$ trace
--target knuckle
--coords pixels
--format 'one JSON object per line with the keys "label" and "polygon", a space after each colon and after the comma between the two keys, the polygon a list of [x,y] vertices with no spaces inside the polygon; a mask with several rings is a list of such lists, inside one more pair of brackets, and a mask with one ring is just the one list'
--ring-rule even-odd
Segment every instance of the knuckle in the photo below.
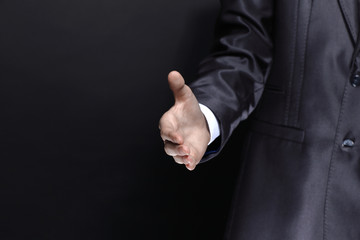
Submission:
{"label": "knuckle", "polygon": [[178,164],[184,164],[183,159],[180,157],[173,157],[174,161]]}
{"label": "knuckle", "polygon": [[165,136],[165,134],[163,130],[161,128],[160,133],[160,135],[163,140],[164,140]]}
{"label": "knuckle", "polygon": [[171,152],[168,146],[165,144],[164,149],[165,153],[170,156],[171,156]]}

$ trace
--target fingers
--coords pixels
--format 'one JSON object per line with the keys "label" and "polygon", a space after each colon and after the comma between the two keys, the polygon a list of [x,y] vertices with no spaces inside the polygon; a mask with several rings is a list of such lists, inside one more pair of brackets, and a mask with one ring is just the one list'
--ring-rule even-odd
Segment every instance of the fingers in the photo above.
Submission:
{"label": "fingers", "polygon": [[164,145],[164,149],[165,151],[168,155],[173,157],[178,156],[182,157],[187,156],[190,154],[190,151],[188,147],[183,145],[174,144],[173,142],[165,141]]}
{"label": "fingers", "polygon": [[171,142],[179,145],[184,143],[182,136],[175,131],[174,132],[173,128],[167,127],[159,127],[160,129],[160,135],[163,141],[166,142]]}
{"label": "fingers", "polygon": [[173,157],[176,163],[180,164],[184,164],[187,169],[191,171],[195,169],[196,165],[195,160],[194,162],[193,158],[189,155],[185,156],[175,156]]}
{"label": "fingers", "polygon": [[191,171],[195,169],[196,165],[196,164],[192,157],[190,156],[192,155],[187,155],[189,156],[178,157],[180,156],[174,157],[173,157],[176,163],[180,164],[184,164],[187,169]]}
{"label": "fingers", "polygon": [[186,87],[184,79],[180,73],[176,71],[171,71],[168,76],[168,80],[169,86],[173,93],[175,100],[175,102],[184,100],[185,97],[189,95],[189,91],[192,91],[187,87]]}
{"label": "fingers", "polygon": [[194,157],[190,154],[190,150],[187,146],[183,145],[174,144],[174,143],[167,141],[165,141],[164,146],[165,151],[168,155],[173,157],[175,162],[179,164],[184,164],[188,170],[194,170],[196,166],[196,163]]}

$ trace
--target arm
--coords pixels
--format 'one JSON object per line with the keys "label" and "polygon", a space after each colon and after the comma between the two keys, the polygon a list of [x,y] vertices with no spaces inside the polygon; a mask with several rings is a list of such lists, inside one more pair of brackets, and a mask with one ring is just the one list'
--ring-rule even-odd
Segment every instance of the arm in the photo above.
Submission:
{"label": "arm", "polygon": [[[168,78],[170,87],[174,94],[175,100],[174,106],[162,116],[159,125],[166,153],[174,158],[175,162],[185,165],[189,170],[193,170],[203,157],[210,139],[210,135],[207,123],[199,107],[199,102],[210,108],[219,122],[221,134],[221,150],[240,121],[246,119],[259,101],[270,68],[272,57],[272,44],[271,33],[273,9],[273,0],[224,0],[218,26],[218,39],[212,55],[203,61],[200,67],[198,80],[188,87],[179,73],[171,72]],[[203,161],[213,158],[217,153],[208,155]]]}
{"label": "arm", "polygon": [[[271,64],[273,47],[272,40],[273,0],[223,0],[222,7],[218,25],[217,40],[212,54],[200,64],[198,80],[193,83],[190,86],[199,102],[205,105],[211,109],[219,121],[221,136],[221,144],[220,148],[221,150],[233,131],[238,125],[240,121],[246,119],[256,106],[262,94],[265,81],[268,75]],[[217,152],[206,157],[203,162],[215,156]]]}

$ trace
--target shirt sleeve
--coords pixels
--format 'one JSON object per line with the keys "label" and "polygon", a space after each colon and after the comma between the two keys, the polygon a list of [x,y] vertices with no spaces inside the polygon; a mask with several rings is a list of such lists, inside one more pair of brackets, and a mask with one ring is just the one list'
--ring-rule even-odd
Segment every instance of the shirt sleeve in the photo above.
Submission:
{"label": "shirt sleeve", "polygon": [[209,145],[218,137],[220,136],[220,131],[219,124],[213,112],[206,106],[202,104],[199,104],[201,110],[205,117],[206,118],[210,133],[210,142],[207,144]]}

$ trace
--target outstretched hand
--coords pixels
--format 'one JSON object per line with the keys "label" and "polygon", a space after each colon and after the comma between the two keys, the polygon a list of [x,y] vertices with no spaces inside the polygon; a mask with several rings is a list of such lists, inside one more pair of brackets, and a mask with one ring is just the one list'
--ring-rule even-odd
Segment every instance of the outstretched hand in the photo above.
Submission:
{"label": "outstretched hand", "polygon": [[195,96],[191,90],[186,84],[181,74],[175,71],[171,71],[168,76],[168,80],[169,86],[173,93],[175,100],[175,104],[164,114],[160,120],[159,125],[161,137],[163,139],[165,152],[170,156],[172,156],[177,164],[185,164],[186,168],[193,171],[202,158],[207,148],[208,143],[210,139],[210,134],[206,120],[200,109],[199,104]]}

